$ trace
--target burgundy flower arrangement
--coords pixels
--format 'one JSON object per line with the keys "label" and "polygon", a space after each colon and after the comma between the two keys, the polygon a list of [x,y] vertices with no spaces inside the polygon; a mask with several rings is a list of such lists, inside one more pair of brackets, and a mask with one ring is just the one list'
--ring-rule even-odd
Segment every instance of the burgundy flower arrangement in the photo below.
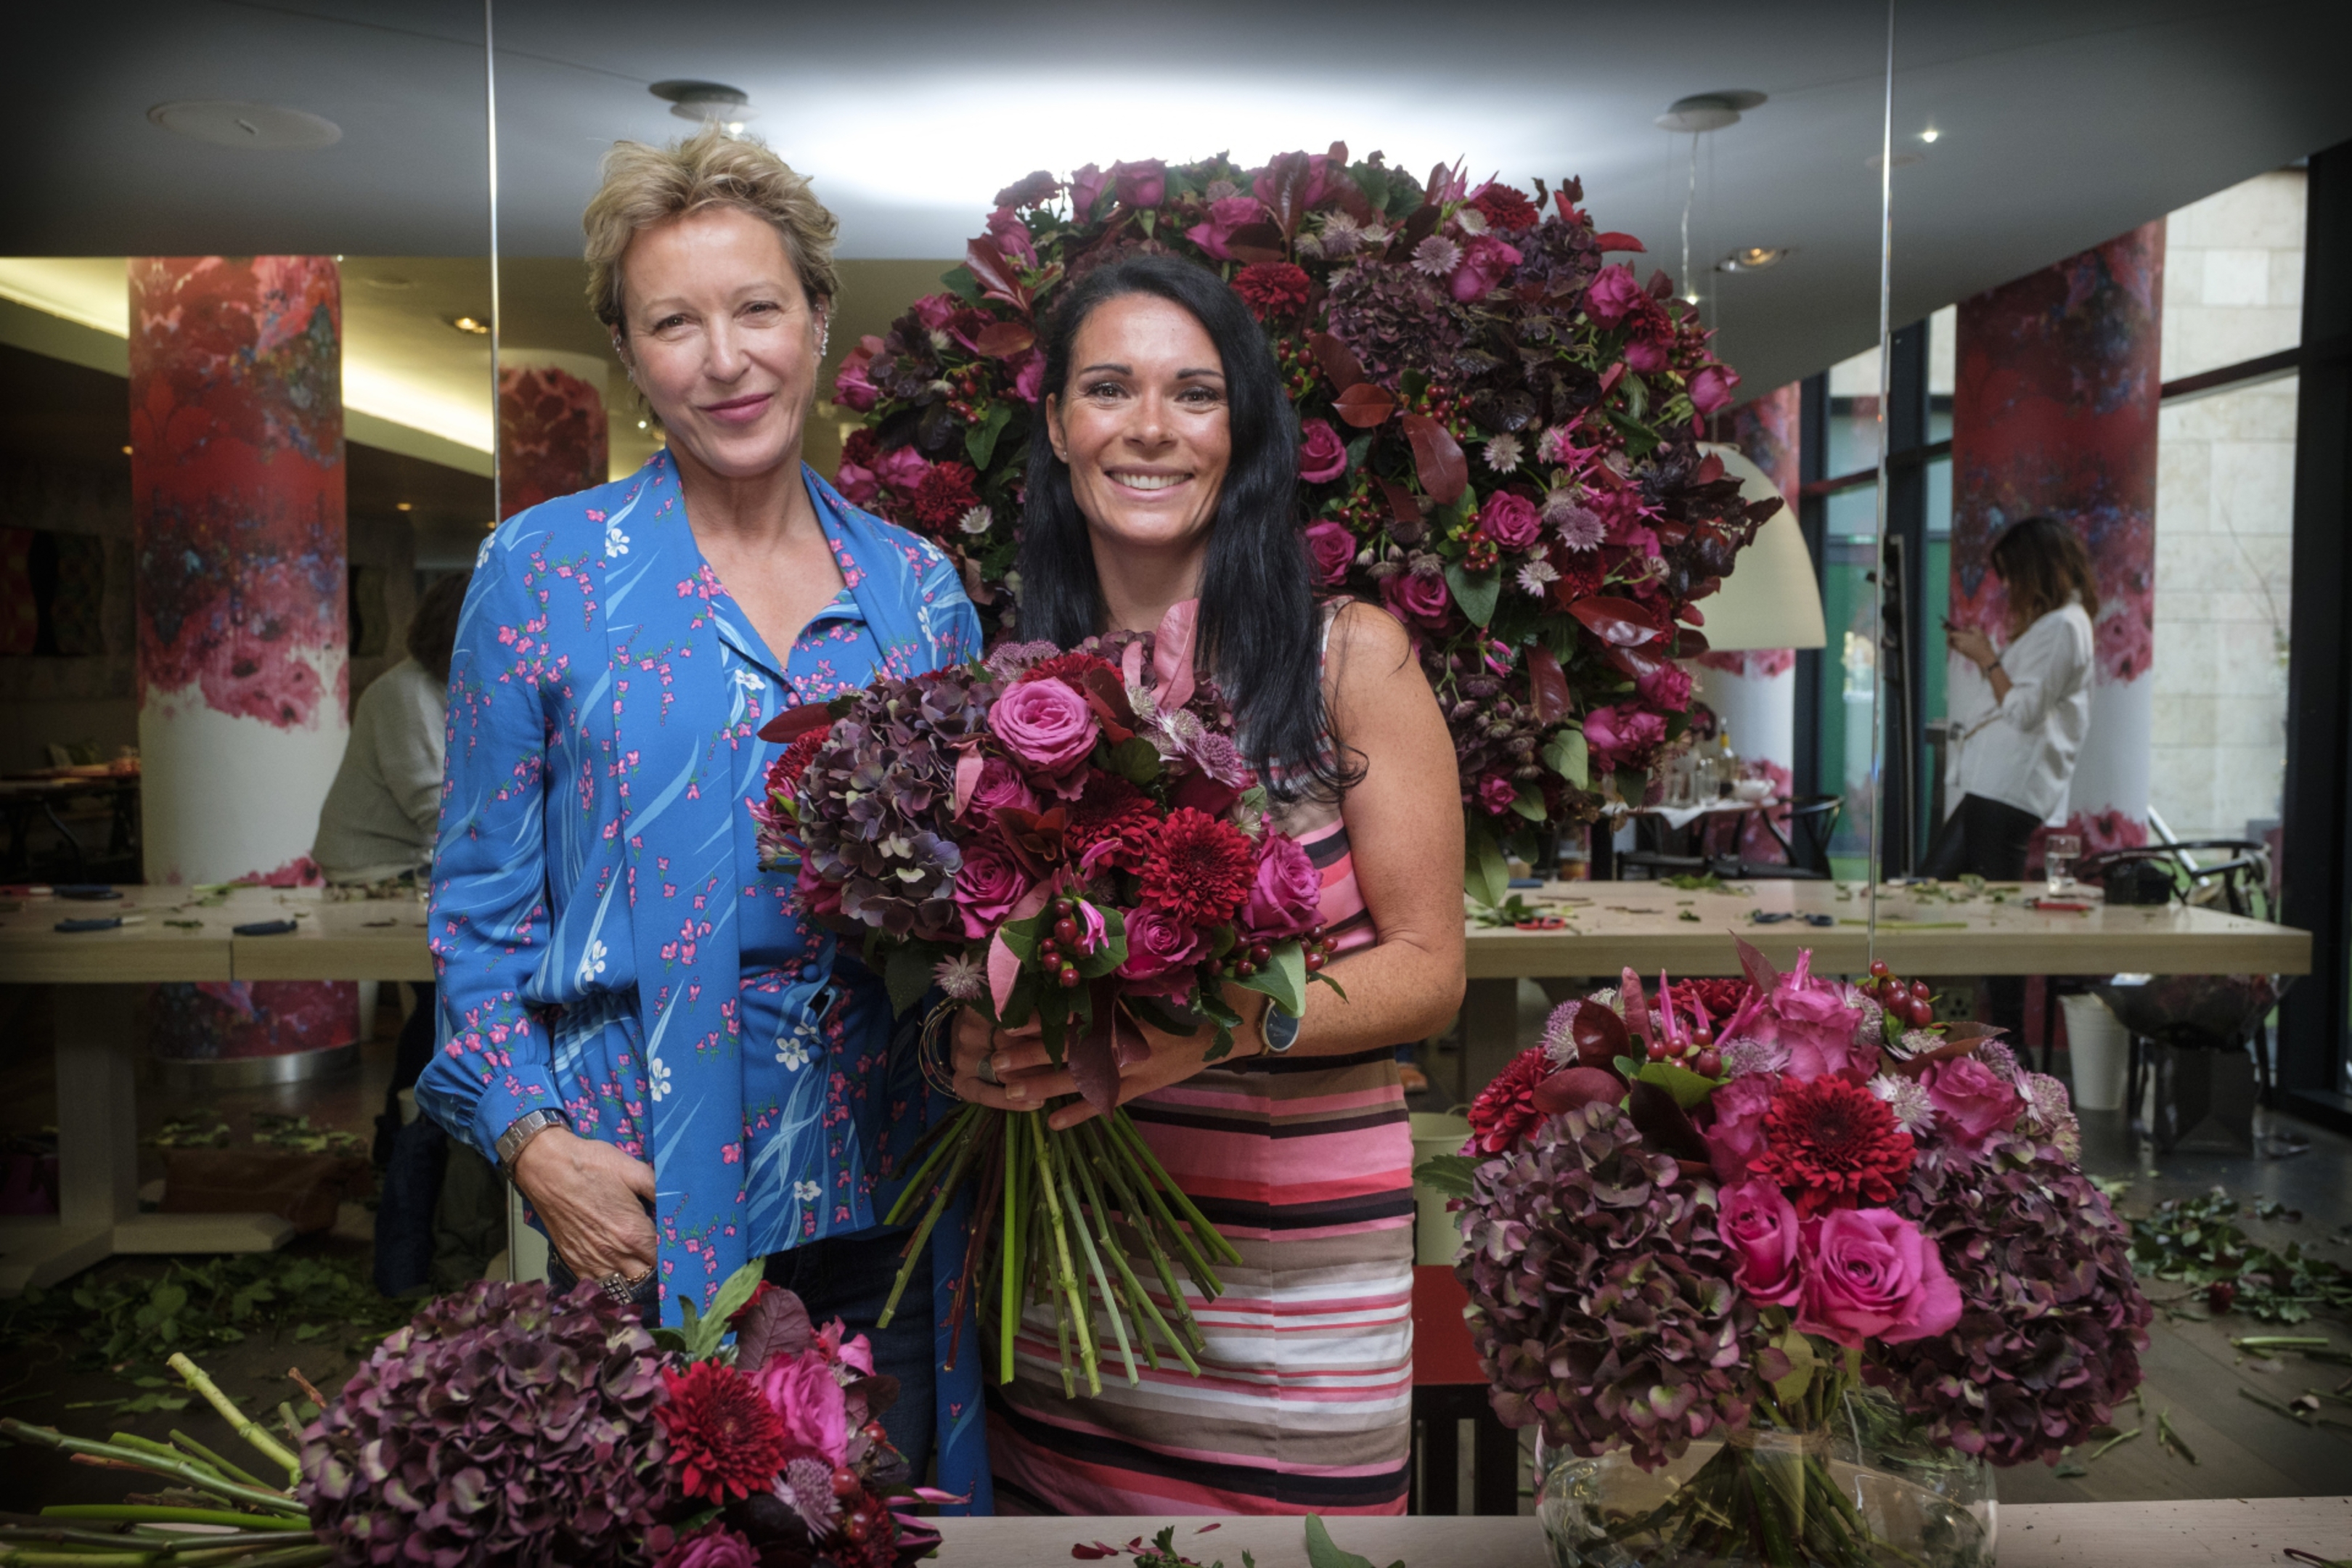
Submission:
{"label": "burgundy flower arrangement", "polygon": [[1748,1475],[1757,1433],[1818,1433],[1858,1384],[1892,1397],[1916,1436],[2000,1466],[2055,1458],[2103,1423],[2137,1384],[2151,1310],[2133,1280],[2125,1230],[2077,1165],[2080,1136],[2062,1084],[2027,1069],[1980,1025],[1932,1025],[1923,989],[1906,990],[1879,965],[1868,989],[1811,977],[1807,956],[1786,976],[1741,942],[1746,982],[1661,983],[1651,996],[1629,970],[1618,990],[1562,1005],[1536,1046],[1478,1097],[1470,1143],[1450,1173],[1460,1183],[1470,1324],[1501,1418],[1580,1457],[1619,1451],[1654,1470],[1706,1439],[1723,1445],[1679,1494],[1684,1535],[1719,1554],[1795,1542],[1816,1562],[1867,1561],[1834,1508],[1806,1510]]}
{"label": "burgundy flower arrangement", "polygon": [[1708,352],[1706,331],[1661,271],[1645,282],[1606,256],[1642,251],[1638,239],[1595,230],[1576,181],[1531,194],[1439,165],[1425,182],[1335,143],[1327,153],[1287,153],[1252,171],[1221,158],[1179,166],[1150,160],[1081,169],[1066,183],[1040,171],[1005,189],[960,265],[881,337],[866,337],[839,372],[835,401],[866,418],[845,449],[837,483],[848,498],[927,533],[961,558],[974,600],[1008,621],[1030,430],[1043,392],[1039,326],[1061,288],[1102,263],[1149,251],[1188,256],[1219,270],[1262,321],[1299,419],[1302,542],[1322,589],[1382,602],[1412,631],[1454,733],[1471,847],[1466,885],[1491,903],[1504,897],[1503,848],[1540,830],[1590,819],[1612,773],[1627,798],[1640,799],[1644,769],[1683,731],[1690,681],[1675,661],[1706,650],[1698,609],[1776,503],[1749,506],[1697,443],[1703,417],[1728,405],[1738,376]]}
{"label": "burgundy flower arrangement", "polygon": [[[964,1105],[935,1134],[888,1221],[919,1219],[898,1290],[947,1205],[968,1186],[975,1199],[966,1270],[953,1295],[957,1335],[976,1300],[996,1313],[1000,1363],[1010,1377],[1016,1326],[1033,1292],[1057,1315],[1065,1387],[1100,1390],[1096,1297],[1130,1382],[1139,1354],[1157,1368],[1159,1342],[1190,1370],[1202,1337],[1174,1277],[1180,1260],[1205,1297],[1222,1291],[1212,1260],[1238,1257],[1160,1170],[1117,1103],[1121,1068],[1148,1054],[1142,1026],[1177,1035],[1212,1034],[1209,1059],[1224,1055],[1241,1018],[1223,999],[1226,983],[1258,991],[1295,1016],[1329,953],[1319,927],[1320,879],[1303,847],[1267,822],[1265,789],[1250,782],[1226,705],[1192,669],[1192,605],[1183,604],[1152,637],[1116,637],[1066,652],[1042,643],[1002,645],[984,661],[877,684],[828,707],[791,710],[762,733],[792,742],[772,768],[758,816],[763,865],[794,871],[800,903],[862,942],[901,1012],[936,988],[943,996],[926,1023],[925,1066],[941,1078],[936,1052],[958,1007],[970,1006],[1007,1030],[1034,1029],[1101,1116],[1056,1133],[1040,1117]],[[1142,1246],[1167,1296],[1165,1313],[1132,1273],[1110,1226],[1115,1215]]]}

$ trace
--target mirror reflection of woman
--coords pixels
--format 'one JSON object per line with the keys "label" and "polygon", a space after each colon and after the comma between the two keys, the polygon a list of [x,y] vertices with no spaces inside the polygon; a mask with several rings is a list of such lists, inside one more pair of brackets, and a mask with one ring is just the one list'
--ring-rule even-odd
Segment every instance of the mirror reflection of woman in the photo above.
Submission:
{"label": "mirror reflection of woman", "polygon": [[[1169,1173],[1244,1255],[1214,1303],[1193,1303],[1209,1342],[1198,1380],[1173,1363],[1136,1388],[1108,1378],[1099,1397],[1064,1398],[1053,1319],[1041,1308],[1025,1322],[1013,1384],[990,1389],[990,1453],[1000,1511],[1118,1514],[1403,1511],[1409,1467],[1412,1217],[1408,1125],[1393,1047],[1443,1027],[1464,992],[1461,812],[1452,742],[1405,632],[1382,609],[1316,605],[1294,511],[1297,436],[1265,337],[1242,303],[1212,272],[1171,258],[1106,264],[1074,286],[1048,335],[1044,409],[1030,450],[1019,630],[1067,646],[1098,632],[1157,630],[1172,611],[1195,610],[1199,671],[1223,688],[1257,773],[1285,796],[1276,823],[1305,844],[1322,877],[1322,921],[1343,953],[1328,970],[1347,994],[1312,984],[1301,1021],[1269,1015],[1262,994],[1230,986],[1225,998],[1245,1019],[1230,1058],[1206,1062],[1212,1037],[1147,1034],[1152,1051],[1124,1076],[1120,1098]],[[997,1035],[968,1012],[957,1030],[957,1090],[969,1100],[1019,1111],[1075,1091],[1038,1041]],[[1078,1101],[1051,1113],[1059,1127],[1094,1113]]]}
{"label": "mirror reflection of woman", "polygon": [[[936,1409],[971,1410],[973,1376],[938,1379],[932,1292],[922,1273],[889,1331],[873,1331],[905,1240],[875,1228],[894,1194],[880,1181],[886,1153],[906,1152],[931,1110],[910,1052],[891,1052],[892,1014],[877,980],[791,906],[791,878],[760,871],[750,811],[778,748],[757,734],[780,710],[971,657],[979,628],[950,563],[932,546],[851,507],[800,459],[835,296],[834,220],[803,180],[762,146],[709,129],[670,149],[619,143],[585,215],[590,303],[668,441],[635,476],[520,512],[485,542],[457,635],[432,921],[441,1001],[440,1050],[418,1087],[425,1109],[509,1174],[552,1245],[556,1287],[584,1279],[673,1323],[751,1258],[802,1295],[814,1317],[872,1335],[877,1368],[902,1384],[884,1424],[919,1475],[930,1457]],[[976,1422],[939,1422],[942,1486],[984,1489]]]}

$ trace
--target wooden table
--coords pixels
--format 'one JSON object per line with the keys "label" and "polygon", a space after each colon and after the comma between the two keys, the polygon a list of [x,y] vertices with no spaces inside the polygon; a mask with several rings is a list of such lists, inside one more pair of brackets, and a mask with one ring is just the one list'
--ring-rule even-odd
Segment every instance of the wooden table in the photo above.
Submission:
{"label": "wooden table", "polygon": [[[113,1254],[241,1252],[274,1249],[293,1233],[287,1221],[269,1215],[142,1215],[137,1206],[136,1058],[133,1016],[138,987],[155,983],[247,980],[431,980],[422,905],[398,900],[327,902],[317,889],[237,889],[213,900],[186,889],[129,886],[118,900],[89,901],[42,897],[16,899],[15,910],[0,910],[0,982],[57,985],[54,1016],[59,1151],[58,1218],[0,1221],[0,1296],[50,1284]],[[142,915],[142,923],[110,931],[67,934],[53,929],[61,919]],[[297,931],[281,936],[237,937],[234,925],[295,917]]]}
{"label": "wooden table", "polygon": [[[1566,919],[1564,930],[1526,931],[1469,925],[1461,1093],[1465,1098],[1489,1080],[1518,1048],[1517,981],[1523,977],[1613,977],[1625,966],[1654,978],[1661,968],[1676,977],[1738,974],[1732,934],[1744,938],[1785,970],[1808,948],[1818,973],[1862,973],[1874,954],[1905,978],[1998,974],[2209,973],[2307,974],[2311,967],[2310,933],[2197,907],[2106,907],[2093,890],[2076,898],[2094,906],[2086,913],[2042,912],[2024,902],[2042,884],[2002,884],[1959,902],[1920,889],[1881,889],[1874,945],[1865,886],[1811,880],[1756,879],[1729,885],[1748,891],[1682,890],[1659,881],[1551,883],[1518,896]],[[1759,926],[1751,917],[1758,912],[1825,917],[1836,923],[1816,927],[1798,919]]]}
{"label": "wooden table", "polygon": [[[2352,1497],[2011,1506],[1999,1509],[1996,1551],[2000,1568],[2242,1568],[2289,1563],[2283,1551],[2293,1546],[2333,1561],[2352,1555]],[[1073,1544],[1100,1541],[1118,1546],[1173,1523],[1179,1552],[1202,1563],[1237,1568],[1246,1549],[1261,1568],[1308,1568],[1302,1521],[1294,1518],[1174,1519],[1138,1518],[940,1520],[944,1541],[937,1560],[942,1568],[1024,1568],[1070,1561]],[[1551,1568],[1539,1526],[1533,1518],[1426,1517],[1327,1520],[1334,1543],[1381,1566],[1402,1559],[1408,1568]]]}

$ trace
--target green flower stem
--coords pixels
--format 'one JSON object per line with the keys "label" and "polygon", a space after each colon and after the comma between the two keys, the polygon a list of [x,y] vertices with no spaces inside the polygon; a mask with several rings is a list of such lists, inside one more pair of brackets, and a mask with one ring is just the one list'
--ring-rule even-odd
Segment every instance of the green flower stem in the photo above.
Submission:
{"label": "green flower stem", "polygon": [[226,1479],[242,1484],[266,1489],[265,1483],[181,1431],[173,1428],[169,1435],[173,1443],[196,1458],[209,1464]]}
{"label": "green flower stem", "polygon": [[1046,1300],[1053,1310],[1058,1351],[1058,1364],[1066,1398],[1075,1398],[1076,1385],[1071,1359],[1071,1338],[1065,1298],[1053,1279],[1053,1257],[1043,1235],[1048,1225],[1045,1198],[1045,1176],[1041,1171],[1033,1184],[1033,1234],[1036,1238],[1031,1250],[1036,1258],[1036,1274],[1032,1282],[1031,1299]]}
{"label": "green flower stem", "polygon": [[1038,1155],[1038,1172],[1055,1244],[1055,1285],[1067,1300],[1089,1397],[1100,1394],[1099,1367],[1092,1334],[1091,1310],[1079,1289],[1069,1248],[1065,1218],[1058,1192],[1059,1179],[1052,1152],[1054,1141],[1048,1139],[1041,1114],[1026,1115],[1034,1152]]}
{"label": "green flower stem", "polygon": [[[1097,1294],[1106,1307],[1129,1386],[1140,1384],[1126,1328],[1099,1252],[1081,1208],[1076,1184],[1072,1181],[1070,1166],[1078,1163],[1076,1158],[1065,1160],[1058,1179],[1066,1214],[1087,1259],[1092,1282],[1092,1291],[1082,1301],[1089,1320],[1093,1318],[1093,1300]],[[1090,1394],[1099,1391],[1090,1384]]]}
{"label": "green flower stem", "polygon": [[1151,1213],[1135,1198],[1128,1177],[1133,1166],[1121,1164],[1103,1131],[1093,1122],[1080,1124],[1082,1133],[1090,1134],[1087,1145],[1090,1158],[1138,1237],[1168,1294],[1171,1305],[1184,1332],[1181,1338],[1139,1283],[1134,1283],[1134,1294],[1177,1356],[1195,1377],[1200,1373],[1192,1350],[1205,1350],[1205,1340],[1191,1312],[1169,1258],[1153,1231]]}
{"label": "green flower stem", "polygon": [[1025,1258],[1024,1255],[1020,1178],[1024,1158],[1024,1141],[1010,1135],[1005,1121],[1001,1115],[992,1131],[1003,1145],[1003,1222],[1000,1321],[1000,1384],[1011,1384],[1015,1374],[1014,1345],[1022,1311]]}
{"label": "green flower stem", "polygon": [[[1153,1370],[1161,1369],[1149,1330],[1152,1327],[1197,1376],[1197,1367],[1131,1268],[1128,1255],[1110,1221],[1110,1211],[1102,1195],[1111,1184],[1107,1168],[1098,1185],[1094,1166],[1100,1162],[1088,1150],[1088,1157],[1077,1161],[1078,1173],[1085,1184],[1088,1202],[1097,1219],[1100,1245],[1112,1259],[1121,1279],[1121,1295],[1130,1305],[1129,1310],[1139,1321],[1138,1338]],[[1148,1233],[1130,1210],[1129,1224],[1149,1248],[1152,1245]]]}
{"label": "green flower stem", "polygon": [[[1235,1267],[1244,1262],[1240,1254],[1216,1228],[1210,1224],[1168,1173],[1123,1110],[1111,1118],[1111,1126],[1140,1157],[1165,1192],[1181,1208],[1203,1246]],[[1222,1294],[1221,1284],[1213,1289],[1212,1294]]]}
{"label": "green flower stem", "polygon": [[968,1103],[949,1119],[886,1216],[884,1224],[895,1226],[905,1223],[915,1208],[930,1193],[929,1179],[942,1160],[961,1152],[977,1130],[971,1125],[977,1119],[973,1113],[988,1114],[982,1107]]}
{"label": "green flower stem", "polygon": [[[1161,1184],[1166,1182],[1164,1170],[1160,1170],[1159,1184],[1138,1160],[1132,1145],[1119,1135],[1125,1115],[1121,1111],[1109,1120],[1102,1137],[1115,1161],[1129,1167],[1136,1190],[1144,1196],[1186,1257],[1188,1271],[1208,1298],[1223,1294],[1223,1285],[1185,1226],[1179,1224],[1167,1198],[1171,1194],[1189,1210],[1190,1203],[1169,1184],[1164,1193]],[[1155,1160],[1151,1169],[1160,1170]]]}
{"label": "green flower stem", "polygon": [[960,1139],[954,1145],[954,1159],[908,1246],[904,1261],[883,1309],[877,1321],[877,1329],[887,1328],[915,1269],[924,1255],[923,1248],[981,1144],[977,1139]]}
{"label": "green flower stem", "polygon": [[247,1417],[236,1403],[216,1386],[209,1376],[184,1353],[174,1353],[166,1364],[181,1376],[188,1387],[201,1395],[226,1419],[243,1440],[286,1470],[290,1483],[300,1480],[300,1468],[296,1455],[283,1446],[261,1426]]}
{"label": "green flower stem", "polygon": [[[223,1510],[145,1504],[50,1504],[43,1509],[42,1517],[64,1520],[133,1523],[187,1523],[221,1525],[254,1531],[284,1532],[307,1531],[310,1529],[307,1513],[288,1513],[271,1517]],[[285,1500],[281,1507],[292,1507],[291,1500]]]}
{"label": "green flower stem", "polygon": [[[0,1421],[0,1436],[84,1458],[86,1462],[163,1475],[224,1500],[266,1509],[278,1517],[302,1521],[296,1528],[308,1529],[307,1513],[286,1492],[244,1487],[225,1480],[184,1458],[160,1458],[137,1450],[68,1436],[9,1418]],[[122,1514],[63,1513],[56,1517],[122,1519]],[[233,1515],[231,1522],[256,1523],[250,1515]],[[164,1517],[177,1518],[184,1510],[166,1510]],[[264,1521],[259,1528],[275,1528]],[[109,1507],[114,1505],[74,1505]]]}

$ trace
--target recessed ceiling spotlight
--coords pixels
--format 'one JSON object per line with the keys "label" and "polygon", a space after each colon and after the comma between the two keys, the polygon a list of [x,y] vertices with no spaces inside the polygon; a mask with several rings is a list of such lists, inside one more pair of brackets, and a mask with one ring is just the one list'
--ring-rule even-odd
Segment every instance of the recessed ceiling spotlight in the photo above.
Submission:
{"label": "recessed ceiling spotlight", "polygon": [[1717,264],[1717,270],[1734,273],[1763,270],[1775,265],[1790,253],[1790,247],[1753,247],[1736,250]]}
{"label": "recessed ceiling spotlight", "polygon": [[487,322],[470,315],[460,315],[450,320],[447,323],[459,331],[472,335],[488,335],[492,327]]}
{"label": "recessed ceiling spotlight", "polygon": [[1939,139],[1940,133],[1938,130],[1931,128],[1919,132],[1919,140],[1924,142],[1932,144]]}
{"label": "recessed ceiling spotlight", "polygon": [[406,501],[395,502],[395,510],[405,513],[413,510],[413,503]]}
{"label": "recessed ceiling spotlight", "polygon": [[148,110],[148,118],[161,127],[210,144],[252,150],[297,150],[329,146],[340,141],[342,132],[334,122],[303,110],[282,106],[236,100],[184,100],[160,103]]}
{"label": "recessed ceiling spotlight", "polygon": [[1717,130],[1738,122],[1745,111],[1767,102],[1767,94],[1755,90],[1737,89],[1691,95],[1677,100],[1654,121],[1659,127],[1675,132],[1701,132]]}
{"label": "recessed ceiling spotlight", "polygon": [[719,122],[731,133],[739,133],[756,114],[743,90],[722,83],[690,79],[671,79],[653,83],[648,89],[654,96],[670,102],[673,116],[697,122]]}
{"label": "recessed ceiling spotlight", "polygon": [[133,450],[132,447],[129,445],[124,445],[121,448],[122,454],[127,456],[132,454]]}

